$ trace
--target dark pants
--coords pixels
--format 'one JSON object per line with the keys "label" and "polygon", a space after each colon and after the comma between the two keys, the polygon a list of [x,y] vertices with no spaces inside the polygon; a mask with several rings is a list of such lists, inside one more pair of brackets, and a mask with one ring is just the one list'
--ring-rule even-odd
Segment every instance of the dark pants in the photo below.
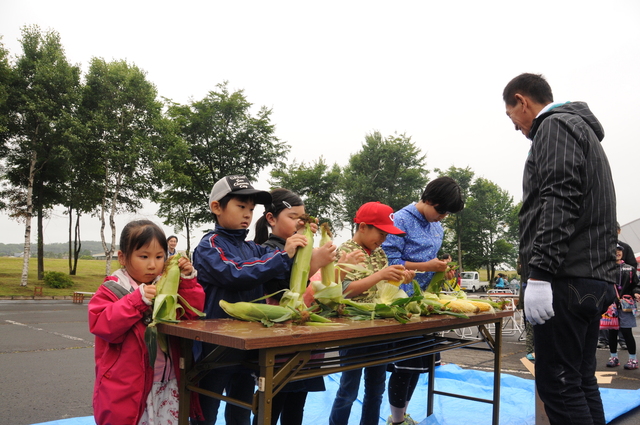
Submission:
{"label": "dark pants", "polygon": [[304,407],[308,392],[304,391],[300,391],[296,392],[280,392],[273,398],[272,415],[271,425],[276,425],[280,418],[280,425],[301,425],[303,420]]}
{"label": "dark pants", "polygon": [[[248,403],[252,403],[255,386],[255,380],[250,371],[236,366],[214,369],[201,380],[199,386],[204,389],[212,391],[222,395],[223,390],[227,396],[244,401]],[[250,425],[251,421],[250,419],[251,411],[247,409],[230,404],[226,404],[225,413],[225,425]],[[200,395],[200,401],[205,421],[198,422],[198,425],[214,425],[217,418],[220,400],[202,395]]]}
{"label": "dark pants", "polygon": [[553,281],[553,305],[555,316],[543,324],[534,326],[536,388],[543,403],[551,425],[605,425],[605,417],[601,398],[595,375],[596,367],[596,352],[599,329],[600,316],[613,301],[615,297],[614,286],[602,281],[580,278],[558,278]]}

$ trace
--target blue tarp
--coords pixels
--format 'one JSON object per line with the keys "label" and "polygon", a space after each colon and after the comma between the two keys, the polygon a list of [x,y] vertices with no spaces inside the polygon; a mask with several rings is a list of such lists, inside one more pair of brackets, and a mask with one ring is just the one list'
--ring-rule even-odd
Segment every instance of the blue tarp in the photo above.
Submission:
{"label": "blue tarp", "polygon": [[[434,413],[426,419],[427,374],[422,374],[408,410],[412,417],[422,425],[458,425],[462,423],[472,423],[476,425],[491,425],[492,409],[491,404],[438,395],[434,399]],[[500,425],[535,425],[534,390],[535,381],[501,373]],[[493,399],[493,373],[463,369],[452,363],[437,367],[435,387],[440,391],[471,396],[476,398]],[[305,404],[304,425],[328,424],[328,413],[338,387],[340,374],[325,376],[327,391],[310,393]],[[600,387],[607,421],[608,422],[640,405],[640,390],[620,390]],[[36,425],[95,425],[92,416],[41,423]],[[359,424],[362,397],[364,385],[361,385],[358,400],[354,403],[349,424]],[[389,414],[388,400],[385,393],[381,408],[380,425],[384,425]],[[216,423],[224,424],[223,405]]]}

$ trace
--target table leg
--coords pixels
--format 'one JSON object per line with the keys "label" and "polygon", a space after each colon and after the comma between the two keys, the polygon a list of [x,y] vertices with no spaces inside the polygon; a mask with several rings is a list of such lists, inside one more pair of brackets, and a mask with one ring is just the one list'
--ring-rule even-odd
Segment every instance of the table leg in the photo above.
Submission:
{"label": "table leg", "polygon": [[179,416],[178,421],[179,425],[189,425],[189,421],[191,400],[191,391],[188,390],[187,374],[192,369],[192,340],[185,338],[180,338],[180,344],[181,344],[179,364],[180,369],[179,392],[180,397],[179,400]]}
{"label": "table leg", "polygon": [[434,406],[434,400],[435,378],[435,362],[436,354],[432,354],[429,358],[429,367],[428,384],[427,407],[427,418],[433,414]]}
{"label": "table leg", "polygon": [[493,350],[494,352],[494,371],[493,394],[493,402],[492,425],[499,425],[500,389],[501,367],[502,330],[503,320],[501,317],[498,322],[495,323],[495,342]]}
{"label": "table leg", "polygon": [[267,349],[265,350],[261,350],[259,355],[260,375],[258,379],[257,402],[257,413],[256,411],[258,421],[257,422],[258,425],[271,424],[271,420],[273,395],[273,385],[275,358],[272,350]]}

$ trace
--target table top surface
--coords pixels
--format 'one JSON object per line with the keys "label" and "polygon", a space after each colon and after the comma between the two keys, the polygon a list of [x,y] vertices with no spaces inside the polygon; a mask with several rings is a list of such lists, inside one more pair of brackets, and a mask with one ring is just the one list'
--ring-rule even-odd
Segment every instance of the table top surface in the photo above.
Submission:
{"label": "table top surface", "polygon": [[513,311],[499,311],[494,313],[470,315],[468,319],[445,315],[415,316],[406,324],[402,324],[394,319],[382,319],[357,321],[346,318],[331,319],[337,325],[327,326],[312,326],[287,323],[265,327],[261,322],[250,322],[232,319],[215,319],[184,321],[174,324],[158,324],[159,330],[166,334],[243,350],[290,346],[311,343],[318,343],[379,335],[400,336],[404,333],[423,331],[430,333],[451,329],[468,327],[488,323],[513,315]]}

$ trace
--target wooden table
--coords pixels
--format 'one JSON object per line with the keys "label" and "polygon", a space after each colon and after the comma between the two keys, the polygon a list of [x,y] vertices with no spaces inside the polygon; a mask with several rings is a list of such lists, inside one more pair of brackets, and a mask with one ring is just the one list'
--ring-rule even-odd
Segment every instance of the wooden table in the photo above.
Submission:
{"label": "wooden table", "polygon": [[[513,315],[513,311],[501,311],[496,313],[473,315],[468,320],[442,315],[414,318],[404,325],[390,318],[366,321],[355,321],[348,319],[334,319],[340,326],[304,326],[288,324],[278,324],[268,328],[259,323],[227,319],[184,321],[177,324],[158,324],[159,331],[180,338],[182,353],[190,353],[179,360],[183,378],[180,383],[180,411],[179,424],[188,425],[191,391],[250,409],[257,415],[259,424],[271,424],[271,400],[288,382],[411,358],[462,347],[494,351],[494,387],[492,400],[436,391],[434,387],[435,380],[433,372],[428,375],[427,415],[433,414],[433,399],[435,394],[451,396],[493,404],[492,425],[499,425],[499,411],[502,329],[503,319]],[[196,385],[203,375],[217,368],[239,364],[255,371],[259,382],[252,404],[201,389]],[[437,336],[432,334],[476,325],[483,336],[484,340],[468,340]],[[200,341],[216,345],[213,351],[205,358],[196,363],[191,362],[192,341]],[[338,349],[370,347],[366,354],[358,356],[340,357]],[[490,333],[484,325],[493,324],[494,334]],[[473,347],[484,341],[488,347]],[[434,359],[430,370],[434,370]]]}

